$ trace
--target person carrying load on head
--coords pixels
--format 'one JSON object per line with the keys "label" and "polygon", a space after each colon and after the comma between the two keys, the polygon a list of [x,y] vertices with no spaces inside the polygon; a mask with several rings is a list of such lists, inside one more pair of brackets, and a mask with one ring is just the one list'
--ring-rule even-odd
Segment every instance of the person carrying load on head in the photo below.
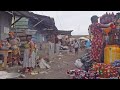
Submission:
{"label": "person carrying load on head", "polygon": [[15,38],[15,33],[13,32],[9,32],[9,38],[7,38],[7,41],[11,44],[11,48],[9,49],[12,49],[12,52],[13,64],[20,64],[20,52],[19,45],[20,41],[16,36]]}

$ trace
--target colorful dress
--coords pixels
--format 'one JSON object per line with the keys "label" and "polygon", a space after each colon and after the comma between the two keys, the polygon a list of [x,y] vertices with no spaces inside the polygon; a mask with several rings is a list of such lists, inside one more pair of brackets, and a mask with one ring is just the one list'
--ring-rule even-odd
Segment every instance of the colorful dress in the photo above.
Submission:
{"label": "colorful dress", "polygon": [[18,42],[17,38],[9,38],[9,43],[11,44],[11,48],[13,53],[12,57],[13,55],[13,59],[19,61],[20,59],[20,51],[18,43],[19,45],[19,40]]}
{"label": "colorful dress", "polygon": [[[23,68],[25,68],[30,67],[35,68],[35,55],[36,57],[34,44],[31,40],[30,42],[26,43],[25,46],[24,56],[23,63]],[[30,49],[33,48],[32,53],[30,58],[29,59]]]}
{"label": "colorful dress", "polygon": [[95,62],[100,62],[101,60],[102,51],[103,45],[103,33],[100,27],[101,27],[101,24],[99,23],[95,23],[90,25],[90,29],[91,33],[93,36],[91,44],[91,55],[90,55],[92,60],[97,61]]}

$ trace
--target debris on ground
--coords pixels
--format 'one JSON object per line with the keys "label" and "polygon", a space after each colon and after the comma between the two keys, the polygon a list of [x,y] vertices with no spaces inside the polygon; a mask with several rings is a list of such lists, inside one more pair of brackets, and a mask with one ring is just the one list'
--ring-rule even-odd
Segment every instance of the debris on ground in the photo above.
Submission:
{"label": "debris on ground", "polygon": [[54,61],[50,61],[49,63],[54,63]]}
{"label": "debris on ground", "polygon": [[39,66],[41,69],[45,69],[45,68],[49,69],[50,68],[50,64],[49,66],[43,58],[39,61]]}
{"label": "debris on ground", "polygon": [[30,75],[36,75],[40,73],[38,71],[34,71],[30,73],[32,74]]}
{"label": "debris on ground", "polygon": [[47,74],[49,73],[45,71],[41,71],[43,72],[40,72],[40,74]]}
{"label": "debris on ground", "polygon": [[19,78],[26,78],[26,76],[22,74],[20,74]]}
{"label": "debris on ground", "polygon": [[78,68],[81,68],[83,64],[80,59],[77,59],[74,64],[76,64],[74,65]]}
{"label": "debris on ground", "polygon": [[60,54],[57,56],[62,57],[63,56],[62,53],[58,53]]}
{"label": "debris on ground", "polygon": [[60,57],[59,60],[61,59]]}
{"label": "debris on ground", "polygon": [[5,71],[0,71],[0,79],[13,79],[18,77],[22,74],[16,73],[9,73]]}

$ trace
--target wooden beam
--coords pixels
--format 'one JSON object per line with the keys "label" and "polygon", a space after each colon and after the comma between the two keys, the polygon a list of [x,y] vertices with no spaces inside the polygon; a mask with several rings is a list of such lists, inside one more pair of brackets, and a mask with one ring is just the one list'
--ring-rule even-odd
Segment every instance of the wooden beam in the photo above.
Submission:
{"label": "wooden beam", "polygon": [[12,26],[22,18],[22,15],[21,17],[12,23],[11,26]]}
{"label": "wooden beam", "polygon": [[4,11],[6,12],[12,15],[13,15],[13,13],[9,11]]}
{"label": "wooden beam", "polygon": [[36,24],[32,27],[35,27],[43,21],[45,20],[42,20],[40,21]]}

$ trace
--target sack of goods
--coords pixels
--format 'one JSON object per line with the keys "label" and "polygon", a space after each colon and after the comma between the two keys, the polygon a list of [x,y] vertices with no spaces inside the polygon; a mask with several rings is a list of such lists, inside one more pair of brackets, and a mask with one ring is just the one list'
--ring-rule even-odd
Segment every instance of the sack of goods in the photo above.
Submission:
{"label": "sack of goods", "polygon": [[120,60],[118,60],[114,61],[112,64],[111,62],[112,66],[116,67],[120,67]]}
{"label": "sack of goods", "polygon": [[93,62],[94,61],[90,59],[90,53],[86,53],[85,55],[80,58],[82,64],[83,64],[81,68],[86,71],[88,71],[90,67],[91,69]]}

